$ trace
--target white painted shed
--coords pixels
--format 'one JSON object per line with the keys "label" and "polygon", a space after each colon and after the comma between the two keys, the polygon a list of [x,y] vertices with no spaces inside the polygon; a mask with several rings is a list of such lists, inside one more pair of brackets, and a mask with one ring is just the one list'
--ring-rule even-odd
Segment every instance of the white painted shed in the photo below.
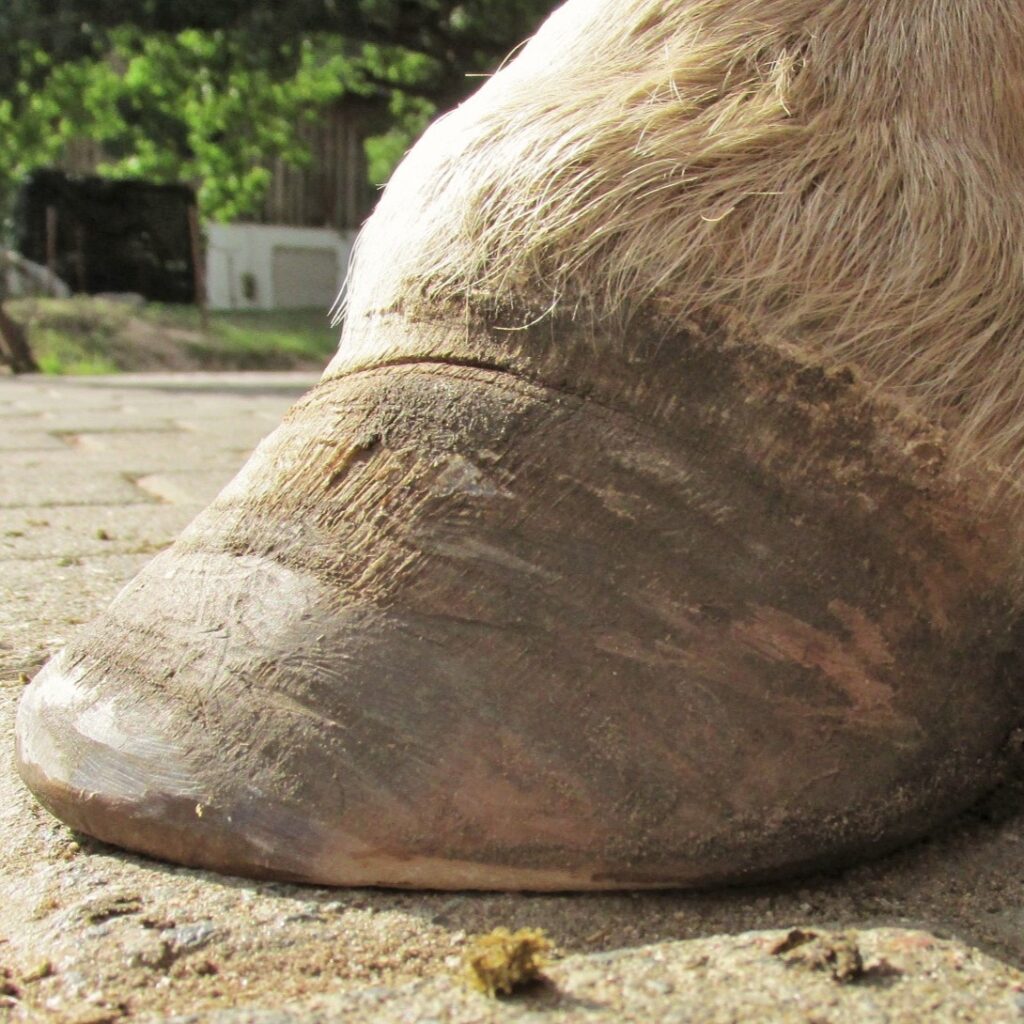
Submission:
{"label": "white painted shed", "polygon": [[343,283],[356,231],[259,224],[228,224],[208,223],[207,228],[206,283],[209,308],[214,310],[245,309],[255,310],[329,308],[335,300]]}

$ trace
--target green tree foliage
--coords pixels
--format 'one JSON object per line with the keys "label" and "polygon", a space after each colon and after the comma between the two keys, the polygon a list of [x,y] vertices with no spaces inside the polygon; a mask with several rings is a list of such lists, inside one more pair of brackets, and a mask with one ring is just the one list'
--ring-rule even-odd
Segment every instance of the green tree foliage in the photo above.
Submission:
{"label": "green tree foliage", "polygon": [[9,198],[18,181],[32,168],[52,162],[71,137],[97,139],[110,158],[103,173],[197,183],[204,214],[226,221],[257,209],[268,183],[267,161],[278,155],[299,165],[308,158],[296,130],[305,118],[316,118],[321,107],[347,94],[375,98],[389,111],[388,128],[366,142],[371,179],[382,183],[409,144],[438,110],[454,104],[477,85],[472,76],[492,70],[552,5],[552,0],[385,0],[185,0],[1,0],[0,36],[7,51],[0,67],[0,201]]}

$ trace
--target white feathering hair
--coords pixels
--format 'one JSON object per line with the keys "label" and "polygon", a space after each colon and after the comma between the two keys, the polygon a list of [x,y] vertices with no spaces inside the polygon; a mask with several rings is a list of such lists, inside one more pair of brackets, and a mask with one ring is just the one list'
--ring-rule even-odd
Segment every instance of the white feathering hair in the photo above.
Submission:
{"label": "white feathering hair", "polygon": [[554,14],[522,52],[461,107],[432,126],[398,170],[356,247],[341,352],[359,344],[360,321],[411,296],[512,297],[528,306],[602,318],[651,304],[680,317],[722,304],[753,321],[770,337],[783,337],[834,362],[853,364],[869,380],[947,426],[960,457],[991,460],[1011,477],[1024,465],[1024,2],[1020,0],[571,0]]}

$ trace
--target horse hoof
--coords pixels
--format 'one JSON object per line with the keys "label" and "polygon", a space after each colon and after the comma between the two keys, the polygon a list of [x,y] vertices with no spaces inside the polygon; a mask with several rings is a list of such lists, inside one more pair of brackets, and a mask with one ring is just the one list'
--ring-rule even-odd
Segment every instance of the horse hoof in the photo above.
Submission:
{"label": "horse hoof", "polygon": [[29,686],[18,713],[18,759],[25,782],[59,818],[100,839],[159,857],[235,873],[350,885],[554,889],[708,884],[764,878],[837,863],[900,843],[971,800],[998,774],[1005,742],[1019,719],[1014,605],[1003,593],[1007,535],[936,469],[938,439],[861,391],[857,383],[755,341],[723,345],[720,332],[692,327],[672,340],[677,379],[693,382],[679,402],[649,402],[664,376],[656,361],[632,411],[527,381],[515,374],[436,361],[361,368],[326,379],[296,407],[219,499]]}
{"label": "horse hoof", "polygon": [[1021,718],[1019,477],[1024,451],[1021,411],[1020,109],[1011,92],[1024,78],[1020,23],[1010,4],[980,4],[969,18],[942,4],[759,4],[756,19],[721,3],[570,0],[519,56],[418,144],[391,181],[359,243],[339,359],[218,500],[27,689],[16,724],[20,772],[41,801],[74,827],[136,851],[226,871],[339,884],[555,889],[696,885],[759,879],[837,864],[906,842],[975,798],[1002,770]]}

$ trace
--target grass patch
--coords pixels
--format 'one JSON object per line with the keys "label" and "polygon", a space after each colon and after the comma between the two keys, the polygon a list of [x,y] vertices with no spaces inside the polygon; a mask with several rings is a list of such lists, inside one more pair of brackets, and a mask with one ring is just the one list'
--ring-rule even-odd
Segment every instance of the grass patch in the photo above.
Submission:
{"label": "grass patch", "polygon": [[205,330],[195,307],[154,304],[135,305],[85,296],[68,299],[27,299],[8,302],[9,314],[26,326],[30,346],[44,374],[99,374],[169,370],[321,370],[336,350],[338,330],[330,326],[326,311],[212,312]]}

